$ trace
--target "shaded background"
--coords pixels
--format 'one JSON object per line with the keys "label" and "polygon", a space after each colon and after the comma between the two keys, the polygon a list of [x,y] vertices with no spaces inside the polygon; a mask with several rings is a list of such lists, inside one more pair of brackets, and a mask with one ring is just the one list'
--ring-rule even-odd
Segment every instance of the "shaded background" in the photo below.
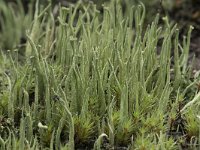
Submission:
{"label": "shaded background", "polygon": [[[125,11],[127,5],[137,4],[141,2],[146,6],[147,15],[146,20],[146,25],[153,20],[157,13],[160,13],[161,17],[166,16],[170,18],[170,23],[178,23],[178,27],[180,30],[180,39],[187,33],[189,25],[193,25],[195,29],[193,30],[191,38],[190,55],[190,61],[195,54],[197,59],[196,59],[194,67],[196,69],[200,69],[200,0],[119,0],[123,5],[123,10]],[[10,49],[26,42],[24,35],[27,26],[30,26],[31,18],[25,22],[21,23],[20,29],[21,31],[21,35],[16,35],[15,31],[13,31],[13,40],[8,38],[4,33],[4,39],[0,39],[2,41],[3,49]],[[16,15],[20,10],[19,6],[19,2],[21,2],[25,15],[29,13],[30,16],[30,10],[34,11],[34,4],[36,0],[0,0],[0,5],[4,6],[3,3],[8,6],[14,7]],[[52,10],[60,4],[64,6],[67,6],[77,2],[78,0],[39,0],[39,3],[45,7],[50,1],[52,2]],[[86,3],[91,2],[95,3],[100,11],[102,10],[102,4],[111,1],[109,0],[81,0]],[[2,22],[5,23],[4,14],[0,7],[0,15],[1,19],[0,28],[0,32],[6,29],[2,29]],[[21,36],[17,42],[16,38],[19,36]],[[9,19],[6,23],[9,24]],[[15,28],[15,25],[12,26]]]}

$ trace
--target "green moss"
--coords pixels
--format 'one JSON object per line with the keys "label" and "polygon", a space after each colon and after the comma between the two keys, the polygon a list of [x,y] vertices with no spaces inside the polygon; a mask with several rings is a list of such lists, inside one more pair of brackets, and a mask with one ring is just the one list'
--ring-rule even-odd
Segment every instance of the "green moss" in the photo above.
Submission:
{"label": "green moss", "polygon": [[[189,28],[188,34],[185,38],[182,45],[180,41],[177,26],[170,23],[166,16],[162,26],[158,25],[159,15],[155,16],[154,21],[145,28],[145,21],[146,9],[143,4],[132,6],[127,0],[124,5],[119,1],[112,0],[103,6],[103,10],[101,13],[94,4],[81,2],[67,7],[58,7],[59,12],[58,16],[54,16],[50,4],[45,7],[32,1],[36,9],[33,17],[31,12],[26,14],[21,10],[15,14],[11,13],[12,7],[6,10],[1,7],[9,7],[1,1],[0,10],[5,16],[5,22],[1,21],[1,27],[10,29],[12,25],[7,25],[16,15],[20,17],[19,21],[14,20],[13,24],[17,24],[16,32],[1,29],[0,34],[6,39],[0,43],[0,48],[4,50],[8,45],[11,50],[7,53],[2,53],[0,61],[0,100],[0,117],[4,122],[0,121],[0,149],[8,149],[13,145],[18,149],[64,149],[87,148],[106,149],[118,147],[137,149],[176,149],[181,143],[171,136],[173,132],[182,138],[184,132],[191,140],[194,135],[196,140],[199,139],[199,124],[197,116],[199,94],[195,85],[199,80],[198,75],[191,79],[191,71],[188,67],[188,59],[190,39],[190,35],[193,28]],[[23,32],[26,36],[26,47],[17,47],[17,51],[15,51]],[[22,27],[21,22],[25,16],[30,19],[26,27]],[[21,50],[25,51],[20,64],[18,55]],[[12,127],[4,123],[10,120],[14,122]],[[174,59],[172,64],[171,51],[174,50]],[[24,33],[24,28],[30,30]],[[160,49],[159,55],[156,49]],[[192,146],[196,146],[194,141]],[[123,7],[127,8],[125,12]]]}

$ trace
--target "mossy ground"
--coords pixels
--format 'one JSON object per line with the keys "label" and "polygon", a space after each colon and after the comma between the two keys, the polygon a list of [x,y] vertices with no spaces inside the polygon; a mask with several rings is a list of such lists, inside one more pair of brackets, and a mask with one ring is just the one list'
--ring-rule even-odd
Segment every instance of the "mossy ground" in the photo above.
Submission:
{"label": "mossy ground", "polygon": [[188,27],[184,37],[175,23],[171,22],[166,16],[162,18],[158,15],[152,18],[152,23],[146,24],[145,15],[149,16],[148,11],[149,7],[143,4],[133,5],[127,1],[113,0],[99,7],[92,3],[82,2],[65,6],[58,6],[51,2],[41,3],[33,1],[29,3],[27,10],[25,10],[20,0],[14,4],[0,1],[0,35],[1,39],[0,44],[1,51],[0,66],[0,149],[4,150],[43,149],[69,150],[78,149],[159,149],[197,149],[199,145],[199,101],[200,97],[199,90],[199,71],[193,69],[189,52],[191,39],[192,26]]}

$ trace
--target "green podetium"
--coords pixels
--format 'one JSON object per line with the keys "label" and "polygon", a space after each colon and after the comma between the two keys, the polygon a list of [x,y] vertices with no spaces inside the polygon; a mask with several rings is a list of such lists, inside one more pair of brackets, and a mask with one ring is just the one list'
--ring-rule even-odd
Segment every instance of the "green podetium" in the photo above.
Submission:
{"label": "green podetium", "polygon": [[[21,149],[57,149],[67,149],[72,150],[81,148],[86,149],[118,148],[153,149],[176,149],[176,142],[165,133],[172,132],[168,127],[167,122],[171,116],[175,125],[177,115],[182,115],[187,119],[184,125],[186,134],[190,137],[194,136],[199,140],[199,126],[198,117],[189,111],[199,106],[199,93],[196,93],[193,81],[183,82],[190,79],[185,78],[189,72],[187,67],[190,39],[192,28],[191,26],[182,46],[179,42],[179,32],[176,25],[170,24],[167,18],[164,18],[165,24],[160,28],[158,24],[159,14],[155,17],[154,21],[144,28],[146,10],[143,4],[134,7],[127,5],[125,13],[121,4],[122,0],[112,0],[104,5],[101,13],[94,4],[79,2],[66,8],[59,6],[59,14],[57,19],[53,17],[50,3],[43,11],[38,0],[34,4],[36,10],[29,30],[26,34],[27,42],[24,63],[15,65],[16,59],[12,59],[13,55],[6,56],[1,60],[0,77],[6,86],[0,84],[0,88],[4,88],[0,94],[0,112],[5,120],[10,119],[14,121],[13,129],[0,119],[0,127],[6,129],[0,137],[0,149],[7,149],[12,145]],[[174,64],[172,64],[171,51],[174,50]],[[8,31],[6,37],[12,37],[13,33]],[[15,42],[11,40],[9,44],[18,43],[18,37]],[[179,107],[179,97],[183,98]],[[157,55],[158,45],[161,50]],[[0,31],[0,36],[6,32]],[[0,41],[0,48],[4,47]],[[8,70],[10,74],[3,74]],[[177,126],[173,126],[175,132]]]}

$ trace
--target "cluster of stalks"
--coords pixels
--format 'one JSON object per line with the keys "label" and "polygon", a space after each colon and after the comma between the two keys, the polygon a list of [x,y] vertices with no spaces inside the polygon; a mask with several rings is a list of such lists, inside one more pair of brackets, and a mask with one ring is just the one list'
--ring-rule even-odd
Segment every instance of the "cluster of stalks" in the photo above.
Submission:
{"label": "cluster of stalks", "polygon": [[[120,0],[112,0],[108,3],[104,4],[102,12],[97,9],[95,4],[79,2],[68,7],[59,6],[58,16],[54,16],[51,1],[47,7],[40,6],[38,1],[30,5],[35,11],[24,12],[20,0],[16,5],[21,9],[16,13],[10,10],[15,8],[0,1],[0,15],[4,16],[0,21],[1,30],[0,37],[8,40],[0,42],[0,46],[2,50],[0,61],[0,146],[0,150],[21,150],[28,149],[32,150],[43,149],[57,150],[90,149],[110,149],[115,148],[138,149],[177,149],[184,146],[197,147],[199,142],[199,119],[198,115],[200,94],[198,92],[199,71],[192,75],[192,67],[188,65],[188,60],[190,40],[190,35],[193,28],[189,28],[188,35],[183,38],[183,43],[179,39],[179,31],[176,25],[170,23],[167,18],[163,18],[163,25],[159,26],[160,19],[159,15],[155,16],[154,21],[145,28],[144,23],[146,11],[143,4],[136,6],[127,6],[126,12],[122,7]],[[23,36],[25,39],[24,44],[20,46],[20,40]],[[13,32],[13,25],[18,25]],[[21,25],[27,22],[26,27]]]}

